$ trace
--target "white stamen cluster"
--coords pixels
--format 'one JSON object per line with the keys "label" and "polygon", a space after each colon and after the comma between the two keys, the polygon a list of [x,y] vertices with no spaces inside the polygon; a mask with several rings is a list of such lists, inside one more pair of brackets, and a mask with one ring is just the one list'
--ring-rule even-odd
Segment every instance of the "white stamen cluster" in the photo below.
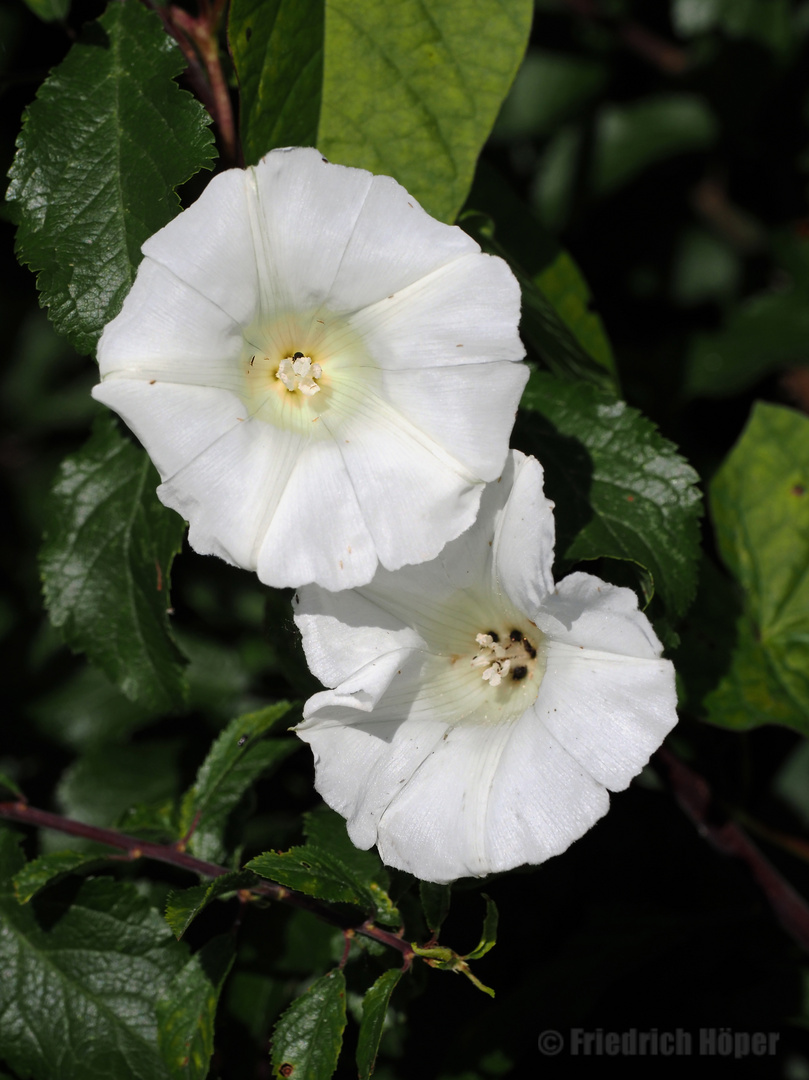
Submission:
{"label": "white stamen cluster", "polygon": [[511,665],[511,659],[508,655],[508,650],[499,643],[491,633],[478,633],[475,640],[481,647],[481,651],[473,657],[470,665],[474,668],[485,668],[482,674],[483,680],[488,681],[492,687],[497,687],[508,672]]}
{"label": "white stamen cluster", "polygon": [[322,368],[320,364],[312,362],[311,358],[297,351],[293,356],[281,360],[276,376],[286,387],[290,391],[298,390],[306,396],[313,396],[320,391],[320,387],[315,380],[322,376]]}

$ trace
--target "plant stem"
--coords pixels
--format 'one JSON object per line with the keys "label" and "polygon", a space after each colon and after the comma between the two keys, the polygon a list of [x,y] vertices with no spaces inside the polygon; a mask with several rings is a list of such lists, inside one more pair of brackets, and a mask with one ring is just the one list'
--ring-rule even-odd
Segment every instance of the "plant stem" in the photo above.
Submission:
{"label": "plant stem", "polygon": [[[126,852],[129,859],[147,858],[186,870],[202,877],[213,879],[234,872],[228,868],[190,856],[185,851],[184,840],[174,844],[157,844],[113,830],[90,825],[50,812],[33,807],[20,800],[12,802],[0,802],[0,818],[33,826],[52,829],[58,832],[94,841]],[[401,952],[404,970],[410,966],[415,955],[410,944],[398,934],[378,926],[370,919],[357,923],[337,912],[321,901],[270,882],[262,882],[250,887],[250,892],[307,911],[324,921],[341,929],[375,940]]]}

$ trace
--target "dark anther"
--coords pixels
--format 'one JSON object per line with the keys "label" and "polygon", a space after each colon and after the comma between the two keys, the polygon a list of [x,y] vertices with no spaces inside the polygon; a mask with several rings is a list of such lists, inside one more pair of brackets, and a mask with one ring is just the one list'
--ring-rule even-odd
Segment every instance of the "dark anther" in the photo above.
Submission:
{"label": "dark anther", "polygon": [[510,638],[512,642],[517,643],[521,641],[523,637],[522,633],[518,629],[513,629],[510,633]]}
{"label": "dark anther", "polygon": [[512,679],[515,681],[519,681],[523,679],[527,676],[528,670],[526,666],[521,665],[513,669],[512,673]]}
{"label": "dark anther", "polygon": [[490,630],[486,632],[492,639],[494,643],[498,643],[500,639],[498,634],[494,630]]}
{"label": "dark anther", "polygon": [[296,351],[293,355],[293,360],[298,360],[296,359],[304,358],[304,354],[302,352]]}
{"label": "dark anther", "polygon": [[526,651],[531,659],[535,659],[537,655],[537,650],[533,646],[528,639],[524,639],[524,646]]}

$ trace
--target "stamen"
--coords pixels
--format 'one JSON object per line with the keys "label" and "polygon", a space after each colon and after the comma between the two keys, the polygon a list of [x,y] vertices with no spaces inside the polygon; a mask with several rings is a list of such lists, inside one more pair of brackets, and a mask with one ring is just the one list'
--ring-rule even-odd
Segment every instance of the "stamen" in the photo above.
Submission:
{"label": "stamen", "polygon": [[514,629],[509,632],[505,646],[500,644],[500,636],[493,630],[477,634],[475,640],[480,649],[471,659],[471,667],[475,669],[484,669],[481,677],[493,687],[497,687],[510,672],[513,682],[523,681],[533,670],[537,651],[529,639],[520,630]]}
{"label": "stamen", "polygon": [[290,392],[298,390],[306,396],[312,396],[320,391],[320,387],[315,380],[322,376],[322,367],[300,352],[295,352],[291,358],[287,357],[280,362],[276,376]]}

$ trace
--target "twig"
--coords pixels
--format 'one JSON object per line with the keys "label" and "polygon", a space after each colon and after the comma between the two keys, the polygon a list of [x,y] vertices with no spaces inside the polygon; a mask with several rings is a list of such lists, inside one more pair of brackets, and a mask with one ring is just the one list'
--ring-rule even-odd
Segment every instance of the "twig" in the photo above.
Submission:
{"label": "twig", "polygon": [[728,821],[720,825],[708,820],[713,801],[710,789],[704,778],[690,769],[665,747],[656,755],[667,767],[675,796],[682,809],[697,827],[700,835],[722,853],[740,858],[747,864],[766,897],[773,911],[783,927],[800,946],[809,952],[809,908],[806,902],[765,857],[737,823]]}
{"label": "twig", "polygon": [[[688,67],[688,56],[684,50],[630,19],[615,23],[615,31],[627,47],[649,63],[665,73],[676,75],[680,74]],[[568,7],[582,17],[594,21],[608,18],[593,0],[565,0]]]}
{"label": "twig", "polygon": [[[233,872],[231,869],[192,857],[182,850],[182,843],[166,845],[149,842],[117,831],[90,825],[30,806],[22,800],[0,803],[0,818],[33,826],[48,828],[66,834],[91,840],[126,852],[130,859],[148,858],[189,871],[205,878],[214,879]],[[309,912],[322,920],[343,930],[375,940],[401,952],[404,970],[408,969],[415,955],[411,945],[398,934],[379,927],[370,918],[356,924],[320,901],[277,884],[262,882],[250,887],[253,893]]]}

